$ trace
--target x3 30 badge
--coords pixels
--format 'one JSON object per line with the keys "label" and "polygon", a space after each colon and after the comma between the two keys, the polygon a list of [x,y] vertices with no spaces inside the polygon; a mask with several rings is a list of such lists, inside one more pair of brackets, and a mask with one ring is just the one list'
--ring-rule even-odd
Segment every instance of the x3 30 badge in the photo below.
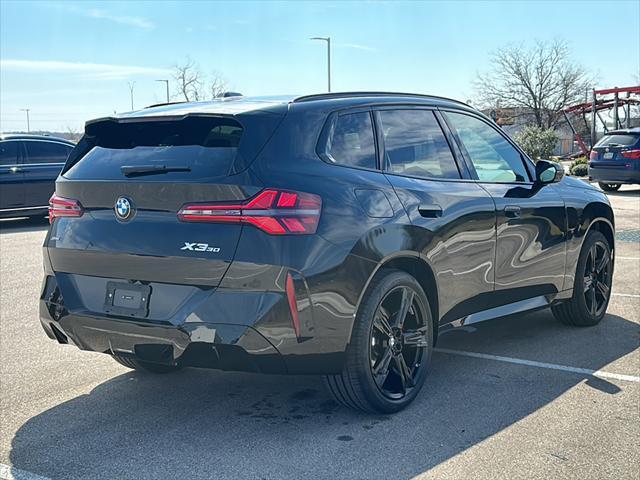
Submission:
{"label": "x3 30 badge", "polygon": [[207,243],[198,243],[184,242],[184,246],[180,248],[182,250],[195,251],[199,252],[203,252],[220,253],[220,247],[215,247],[211,246]]}

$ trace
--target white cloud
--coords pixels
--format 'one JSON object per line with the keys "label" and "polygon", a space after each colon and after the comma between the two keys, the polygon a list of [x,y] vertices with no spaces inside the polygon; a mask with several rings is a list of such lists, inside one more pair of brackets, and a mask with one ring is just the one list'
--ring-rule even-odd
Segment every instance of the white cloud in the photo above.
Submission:
{"label": "white cloud", "polygon": [[0,98],[4,97],[4,101],[8,98],[13,100],[26,98],[28,99],[32,99],[36,97],[53,98],[60,97],[73,97],[95,95],[103,95],[111,93],[109,89],[76,88],[61,88],[57,89],[30,91],[21,91],[8,93],[5,91],[0,91]]}
{"label": "white cloud", "polygon": [[111,14],[103,10],[97,9],[90,9],[85,12],[85,15],[92,18],[102,19],[125,25],[128,25],[144,29],[152,29],[156,27],[151,21],[145,18],[136,16],[116,15]]}
{"label": "white cloud", "polygon": [[89,18],[99,19],[147,30],[155,29],[155,24],[148,19],[143,17],[136,16],[122,15],[114,14],[105,10],[96,8],[85,9],[73,4],[54,5],[71,13],[74,13]]}
{"label": "white cloud", "polygon": [[95,78],[112,80],[140,76],[168,75],[172,71],[162,68],[92,63],[78,62],[54,61],[42,61],[11,59],[0,59],[0,69],[5,72],[11,71],[34,72],[53,72],[78,74]]}

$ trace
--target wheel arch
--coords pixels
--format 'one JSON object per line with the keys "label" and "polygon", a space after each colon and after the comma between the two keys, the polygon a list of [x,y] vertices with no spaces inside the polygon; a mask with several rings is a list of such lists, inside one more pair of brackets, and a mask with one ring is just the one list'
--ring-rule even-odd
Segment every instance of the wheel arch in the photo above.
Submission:
{"label": "wheel arch", "polygon": [[613,225],[611,221],[604,217],[597,217],[592,219],[590,223],[585,232],[585,237],[590,231],[595,230],[601,232],[605,237],[609,243],[613,252],[615,249],[615,230]]}
{"label": "wheel arch", "polygon": [[[392,269],[402,271],[414,277],[418,282],[427,296],[429,303],[431,312],[433,328],[433,340],[435,346],[438,336],[439,317],[438,294],[438,288],[433,270],[429,263],[416,254],[411,252],[406,252],[385,259],[378,264],[369,277],[358,300],[356,307],[356,316],[362,301],[373,280],[387,269]],[[350,342],[353,331],[353,324],[351,330],[349,337]]]}
{"label": "wheel arch", "polygon": [[581,218],[581,222],[585,229],[585,235],[595,223],[601,222],[606,223],[612,234],[615,232],[615,222],[613,210],[607,200],[601,199],[590,199],[592,200],[583,207]]}
{"label": "wheel arch", "polygon": [[593,230],[600,231],[609,242],[612,252],[615,252],[615,220],[613,210],[607,202],[603,201],[595,201],[587,204],[584,208],[580,217],[579,230],[577,233],[580,240],[580,250],[589,232]]}

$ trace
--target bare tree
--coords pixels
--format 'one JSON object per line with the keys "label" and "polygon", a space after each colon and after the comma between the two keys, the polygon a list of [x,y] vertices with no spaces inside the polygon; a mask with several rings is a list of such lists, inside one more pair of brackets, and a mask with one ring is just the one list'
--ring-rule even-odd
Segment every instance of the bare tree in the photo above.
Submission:
{"label": "bare tree", "polygon": [[508,46],[493,53],[491,59],[492,67],[488,72],[479,74],[475,82],[479,102],[486,107],[509,107],[517,109],[530,118],[531,122],[537,126],[547,128],[553,127],[562,120],[558,112],[561,108],[583,100],[584,93],[592,81],[585,69],[571,61],[568,45],[564,41],[556,40],[551,42],[536,42],[534,47],[527,49],[522,46]]}
{"label": "bare tree", "polygon": [[65,138],[66,138],[75,142],[78,142],[79,140],[82,136],[82,132],[81,132],[74,126],[67,124],[66,128],[66,132]]}
{"label": "bare tree", "polygon": [[222,96],[226,92],[228,87],[227,82],[222,75],[218,72],[214,71],[209,79],[209,84],[208,82],[209,90],[209,94],[211,99],[217,98]]}
{"label": "bare tree", "polygon": [[176,85],[177,97],[182,98],[186,101],[196,101],[220,97],[227,90],[227,83],[223,76],[219,73],[214,71],[211,76],[207,77],[203,75],[197,63],[187,57],[185,63],[174,66],[174,78]]}
{"label": "bare tree", "polygon": [[202,86],[203,86],[202,75],[196,63],[195,63],[188,56],[184,64],[174,66],[174,78],[176,85],[177,95],[184,98],[185,101],[197,101],[201,99],[203,95]]}

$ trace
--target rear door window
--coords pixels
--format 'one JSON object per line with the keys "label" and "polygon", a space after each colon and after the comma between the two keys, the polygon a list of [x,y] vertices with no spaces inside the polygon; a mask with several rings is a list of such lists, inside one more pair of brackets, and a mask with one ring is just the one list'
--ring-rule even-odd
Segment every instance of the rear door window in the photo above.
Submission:
{"label": "rear door window", "polygon": [[329,135],[324,158],[332,163],[355,167],[376,169],[376,160],[375,139],[370,111],[339,115]]}
{"label": "rear door window", "polygon": [[82,179],[123,180],[126,172],[140,170],[130,176],[142,179],[157,169],[167,169],[161,177],[155,176],[148,178],[162,181],[183,180],[201,180],[206,178],[227,176],[237,155],[243,135],[243,128],[235,119],[218,117],[192,117],[177,121],[150,121],[123,123],[108,121],[88,128],[89,139],[92,145],[89,151],[64,174],[69,179]]}
{"label": "rear door window", "polygon": [[460,174],[448,143],[433,112],[428,110],[408,109],[406,110],[384,110],[379,112],[381,125],[384,141],[386,170],[398,174],[429,178],[438,178],[457,179],[461,178]]}
{"label": "rear door window", "polygon": [[24,141],[27,153],[27,157],[24,163],[32,164],[55,163],[64,163],[71,149],[70,147],[59,143],[42,141],[30,141]]}

